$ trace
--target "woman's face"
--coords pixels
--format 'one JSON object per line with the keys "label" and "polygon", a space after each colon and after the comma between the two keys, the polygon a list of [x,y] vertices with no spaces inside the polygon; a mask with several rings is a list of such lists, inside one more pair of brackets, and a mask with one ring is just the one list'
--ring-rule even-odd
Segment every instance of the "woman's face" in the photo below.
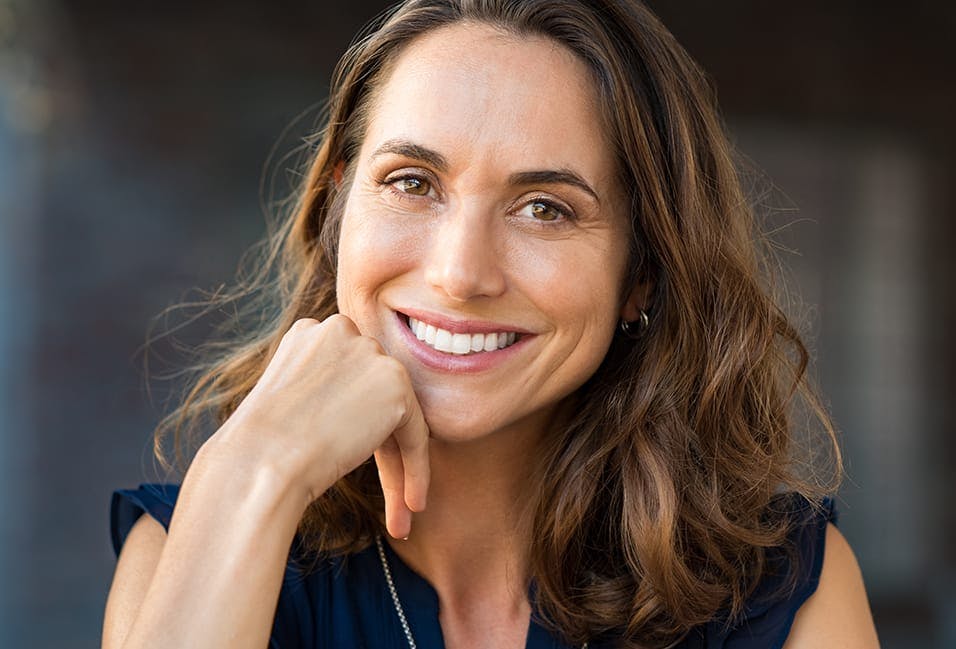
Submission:
{"label": "woman's face", "polygon": [[357,160],[341,228],[337,289],[339,309],[407,368],[433,436],[450,440],[472,439],[517,425],[544,425],[558,404],[591,376],[603,359],[621,314],[633,316],[633,306],[623,312],[619,301],[627,256],[626,210],[611,149],[601,126],[595,92],[586,67],[562,46],[546,38],[508,35],[484,25],[458,24],[428,33],[404,48],[371,106],[367,132]]}

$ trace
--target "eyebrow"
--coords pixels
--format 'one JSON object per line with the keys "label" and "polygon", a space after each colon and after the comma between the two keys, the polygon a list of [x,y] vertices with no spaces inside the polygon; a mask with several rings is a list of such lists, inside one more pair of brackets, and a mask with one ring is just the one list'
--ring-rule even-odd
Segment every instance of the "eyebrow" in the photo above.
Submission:
{"label": "eyebrow", "polygon": [[400,139],[393,139],[385,142],[381,145],[372,153],[371,157],[374,158],[384,154],[394,154],[425,162],[442,172],[447,172],[449,166],[445,158],[440,154],[435,151],[423,146],[415,144],[409,141]]}
{"label": "eyebrow", "polygon": [[[596,191],[578,174],[566,168],[555,170],[541,170],[517,172],[509,176],[509,183],[513,185],[550,185],[563,184],[573,186],[587,193],[597,202],[601,202]],[[372,159],[385,154],[393,154],[425,162],[442,172],[447,172],[449,167],[446,158],[436,151],[403,139],[392,139],[382,143],[371,155]]]}
{"label": "eyebrow", "polygon": [[562,184],[574,186],[589,194],[600,205],[600,200],[597,194],[583,178],[571,170],[562,169],[560,170],[550,170],[519,172],[512,174],[509,179],[510,183],[515,185]]}

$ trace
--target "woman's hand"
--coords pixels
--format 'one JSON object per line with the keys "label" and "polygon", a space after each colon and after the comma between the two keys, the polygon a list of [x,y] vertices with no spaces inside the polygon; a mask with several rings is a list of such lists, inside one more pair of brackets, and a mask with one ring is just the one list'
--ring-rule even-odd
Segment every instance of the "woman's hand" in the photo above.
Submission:
{"label": "woman's hand", "polygon": [[386,499],[386,522],[389,533],[399,538],[409,535],[412,511],[423,510],[429,481],[428,432],[405,368],[384,353],[376,340],[362,336],[347,317],[336,315],[320,323],[313,319],[300,319],[285,334],[262,376],[232,415],[200,449],[184,479],[167,534],[147,516],[136,524],[121,552],[108,603],[104,629],[104,647],[130,649],[191,646],[259,648],[268,643],[292,539],[305,507],[348,472],[375,454]]}
{"label": "woman's hand", "polygon": [[321,322],[307,317],[296,321],[282,339],[260,380],[210,442],[233,463],[238,460],[243,467],[269,463],[302,490],[307,505],[342,477],[374,454],[385,497],[387,530],[395,539],[409,536],[412,512],[424,510],[429,480],[428,431],[404,366],[384,353],[377,340],[361,335],[353,322],[344,315],[334,315]]}

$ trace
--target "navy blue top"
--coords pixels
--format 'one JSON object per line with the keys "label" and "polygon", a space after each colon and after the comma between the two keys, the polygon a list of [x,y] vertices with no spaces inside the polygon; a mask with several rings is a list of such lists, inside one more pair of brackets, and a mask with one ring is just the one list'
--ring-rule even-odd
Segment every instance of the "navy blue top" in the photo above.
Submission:
{"label": "navy blue top", "polygon": [[[350,556],[326,560],[308,574],[293,561],[288,561],[278,602],[269,649],[310,649],[348,647],[371,649],[394,649],[408,645],[392,601],[375,543],[366,549]],[[822,511],[815,511],[800,498],[792,498],[795,524],[788,538],[798,554],[796,587],[779,594],[782,578],[790,572],[791,560],[784,551],[772,551],[768,557],[773,572],[762,580],[747,604],[739,622],[730,626],[717,619],[694,629],[675,649],[778,649],[783,646],[798,608],[816,590],[822,565],[826,525],[837,518],[831,500]],[[438,615],[439,603],[437,593],[427,581],[412,570],[384,543],[385,551],[396,588],[417,646],[423,649],[444,649]],[[145,484],[134,490],[120,490],[113,493],[111,507],[111,531],[113,546],[117,556],[133,524],[145,512],[168,528],[180,487],[169,484]],[[532,614],[526,645],[527,649],[571,649],[536,622]],[[613,645],[591,642],[592,649]]]}

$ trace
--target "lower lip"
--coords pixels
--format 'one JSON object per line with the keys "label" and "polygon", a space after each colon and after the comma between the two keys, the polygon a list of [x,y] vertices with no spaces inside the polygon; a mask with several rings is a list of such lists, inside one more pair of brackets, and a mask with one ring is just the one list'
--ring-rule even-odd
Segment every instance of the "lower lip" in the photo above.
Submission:
{"label": "lower lip", "polygon": [[407,317],[396,312],[396,317],[401,334],[404,338],[413,357],[422,364],[431,369],[445,372],[458,373],[477,373],[490,370],[506,362],[521,350],[534,336],[528,334],[524,334],[510,346],[488,352],[477,352],[464,355],[457,355],[438,351],[417,338],[408,326]]}

